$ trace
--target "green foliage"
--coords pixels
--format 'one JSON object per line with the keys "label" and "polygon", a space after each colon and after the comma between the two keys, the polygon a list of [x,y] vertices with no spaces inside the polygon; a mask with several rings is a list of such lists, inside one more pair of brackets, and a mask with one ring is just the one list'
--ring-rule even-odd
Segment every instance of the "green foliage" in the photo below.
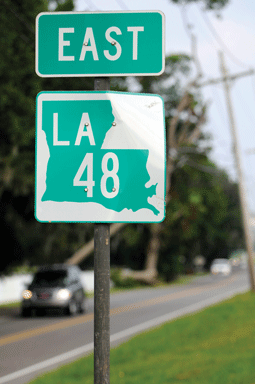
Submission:
{"label": "green foliage", "polygon": [[[36,96],[40,91],[65,90],[94,90],[94,78],[39,78],[35,72],[35,19],[38,13],[49,10],[64,11],[71,11],[74,7],[73,0],[62,0],[54,1],[40,0],[36,1],[28,0],[3,0],[0,4],[0,18],[2,30],[0,49],[0,117],[1,134],[0,147],[0,209],[1,215],[0,222],[3,244],[8,250],[8,258],[0,259],[0,270],[10,274],[16,265],[23,264],[24,259],[30,266],[52,262],[63,262],[93,236],[93,225],[71,224],[49,224],[45,225],[37,222],[34,217],[35,149],[35,102]],[[113,89],[127,90],[125,78],[114,80]]]}
{"label": "green foliage", "polygon": [[[208,158],[210,150],[203,144],[204,150],[200,151],[200,142],[205,142],[206,138],[201,134],[194,145],[187,144],[177,148],[177,153],[175,161],[175,168],[171,181],[171,199],[167,207],[166,220],[162,223],[160,256],[158,263],[158,270],[161,276],[167,281],[174,280],[180,274],[184,272],[192,273],[194,268],[193,263],[194,257],[201,254],[207,259],[207,268],[214,257],[227,257],[232,250],[240,247],[243,242],[238,197],[236,186],[230,181],[225,173],[220,171]],[[183,79],[189,74],[190,60],[187,55],[171,55],[166,60],[166,71],[161,77],[138,78],[142,91],[159,93],[164,97],[167,126],[174,115],[181,98]],[[125,265],[134,269],[143,269],[147,247],[150,237],[151,226],[147,225],[144,230],[144,237],[140,236],[136,226],[128,226],[119,238],[119,246],[117,250],[119,265]],[[201,97],[198,93],[189,95],[190,100],[189,107],[184,113],[188,113],[195,119],[206,111],[206,107],[202,102]],[[193,132],[196,127],[196,120],[190,121],[181,116],[175,133],[177,138],[186,130],[186,133]],[[138,263],[134,263],[134,257],[140,257],[140,268]],[[141,252],[141,238],[142,242],[143,252]],[[139,229],[141,234],[141,225]]]}
{"label": "green foliage", "polygon": [[186,80],[191,70],[190,66],[191,60],[188,55],[181,54],[175,55],[177,54],[166,57],[165,64],[165,69],[164,73],[160,76],[147,76],[134,78],[134,81],[139,88],[141,92],[146,93],[151,93],[160,94],[164,98],[165,106],[165,114],[167,119],[172,114],[174,110],[177,106],[182,92],[182,83],[184,79]]}
{"label": "green foliage", "polygon": [[32,267],[26,264],[22,264],[24,265],[17,266],[16,268],[13,268],[12,273],[16,275],[17,273],[17,275],[28,274],[35,273],[37,271],[37,267],[35,266]]}
{"label": "green foliage", "polygon": [[[180,168],[176,168],[173,174],[171,184],[171,199],[167,207],[167,213],[162,234],[162,242],[161,253],[158,266],[159,271],[168,281],[174,278],[182,269],[182,264],[189,273],[193,270],[193,258],[198,255],[203,255],[206,259],[208,268],[213,258],[222,257],[227,258],[233,249],[240,248],[243,243],[240,212],[236,185],[232,183],[224,172],[220,172],[205,156],[198,155],[194,157],[197,160],[192,162],[190,167],[188,162]],[[208,167],[208,172],[199,170],[199,164]],[[180,255],[185,257],[185,263],[180,263]]]}
{"label": "green foliage", "polygon": [[[28,0],[3,0],[0,4],[0,16],[2,31],[0,49],[0,122],[1,129],[0,152],[0,209],[1,213],[0,224],[3,242],[3,246],[8,249],[8,258],[0,258],[0,271],[11,272],[18,265],[23,264],[24,260],[30,265],[36,265],[51,262],[62,262],[71,255],[92,236],[93,230],[91,225],[84,226],[80,224],[52,224],[44,225],[34,220],[35,129],[35,101],[37,93],[43,90],[66,90],[93,89],[93,78],[83,82],[79,79],[42,79],[35,74],[35,34],[34,27],[37,14],[47,10],[48,5],[47,1],[41,0],[36,1]],[[73,10],[73,2],[69,0],[52,4],[60,10]]]}
{"label": "green foliage", "polygon": [[143,269],[144,261],[146,255],[146,251],[147,245],[149,238],[149,234],[148,227],[141,224],[132,224],[126,226],[121,233],[120,233],[112,240],[111,245],[111,264],[117,266],[125,266],[130,268],[134,270],[139,270]]}
{"label": "green foliage", "polygon": [[48,8],[49,10],[58,12],[73,11],[74,9],[74,4],[73,0],[47,0],[48,2]]}
{"label": "green foliage", "polygon": [[59,1],[58,0],[58,4],[55,10],[57,12],[62,12],[73,11],[74,9],[74,4],[73,0],[66,0],[61,2]]}
{"label": "green foliage", "polygon": [[160,276],[168,283],[175,280],[181,275],[185,274],[185,270],[183,264],[181,263],[181,259],[178,254],[176,254],[172,253],[177,251],[175,249],[171,250],[171,249],[167,251],[169,252],[161,252],[160,258],[159,261],[159,266],[158,268]]}
{"label": "green foliage", "polygon": [[34,102],[37,92],[39,92],[41,83],[34,70],[34,62],[35,58],[34,49],[34,21],[37,14],[46,9],[44,0],[34,2],[33,0],[17,1],[4,0],[1,4],[0,12],[2,35],[0,49],[0,115],[1,137],[0,148],[1,166],[1,186],[2,192],[7,189],[11,189],[15,195],[26,195],[33,192],[34,184],[34,122],[35,111]]}
{"label": "green foliage", "polygon": [[[51,262],[63,262],[93,236],[93,224],[40,224],[34,218],[35,130],[35,97],[40,90],[67,90],[94,90],[94,78],[39,78],[35,73],[35,48],[34,44],[35,36],[34,28],[36,15],[49,9],[59,11],[72,11],[74,5],[73,0],[3,0],[0,4],[0,18],[2,30],[0,49],[0,121],[1,130],[0,151],[0,227],[4,246],[8,249],[8,258],[0,258],[0,271],[11,271],[15,265],[21,265],[25,262],[29,265],[36,265]],[[224,184],[225,198],[222,193],[220,186],[211,188],[203,179],[200,171],[193,172],[186,166],[176,169],[176,181],[172,193],[172,200],[167,209],[168,214],[162,235],[162,246],[159,268],[163,276],[168,280],[173,279],[183,269],[179,261],[179,255],[185,255],[188,261],[192,259],[196,249],[206,253],[208,260],[221,248],[225,253],[237,243],[241,248],[239,218],[237,210],[236,193],[230,182]],[[164,96],[167,126],[174,113],[181,97],[183,84],[190,72],[191,57],[183,54],[166,57],[166,72],[158,77],[138,77],[132,79],[140,88],[141,92],[156,93]],[[150,225],[128,225],[128,226],[112,240],[112,250],[111,261],[113,265],[129,267],[133,269],[143,269],[148,244],[150,237]],[[127,79],[123,77],[111,79],[111,90],[129,91]],[[201,111],[205,108],[198,93],[190,95],[192,109]],[[225,0],[217,1],[209,0],[205,2],[208,8],[216,9],[225,4]],[[195,158],[191,160],[203,165],[209,165],[206,156],[203,160]],[[177,132],[181,132],[184,121],[178,123]],[[195,123],[189,125],[190,130],[194,129]],[[217,204],[222,209],[216,209]]]}
{"label": "green foliage", "polygon": [[0,4],[1,38],[0,51],[0,123],[1,129],[0,152],[0,194],[1,210],[0,225],[3,242],[3,246],[8,250],[8,258],[0,258],[0,270],[6,269],[7,264],[20,263],[24,256],[24,250],[19,240],[18,232],[25,221],[33,215],[34,181],[34,174],[35,100],[36,94],[41,90],[41,80],[35,73],[34,67],[35,57],[35,49],[34,45],[35,37],[34,27],[36,14],[47,10],[47,3],[43,0],[34,1],[30,0],[3,0]]}
{"label": "green foliage", "polygon": [[131,277],[124,276],[123,274],[123,270],[120,268],[114,268],[112,269],[111,270],[111,279],[114,284],[115,289],[116,288],[120,288],[131,289],[146,285],[135,280]]}

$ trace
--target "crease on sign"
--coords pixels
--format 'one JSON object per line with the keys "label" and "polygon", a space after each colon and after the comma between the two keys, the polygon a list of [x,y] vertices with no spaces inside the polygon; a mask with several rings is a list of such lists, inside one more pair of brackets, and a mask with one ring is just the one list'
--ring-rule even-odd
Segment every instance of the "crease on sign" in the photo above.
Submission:
{"label": "crease on sign", "polygon": [[[158,112],[159,101],[157,96],[148,96],[138,95],[131,97],[131,95],[117,95],[109,93],[108,96],[111,103],[113,115],[114,114],[116,126],[113,126],[107,133],[102,148],[109,149],[144,149],[153,148],[153,151],[159,159],[162,157],[163,142],[163,130],[157,128],[161,125],[162,127],[163,122],[161,117]],[[152,98],[157,100],[151,100],[150,107],[148,109],[148,102],[147,98]],[[161,105],[161,112],[162,110],[162,102]]]}
{"label": "crease on sign", "polygon": [[164,120],[162,111],[163,107],[161,98],[157,96],[153,96],[135,95],[133,98],[128,95],[118,95],[117,97],[113,94],[108,94],[109,99],[112,107],[112,112],[115,118],[116,125],[111,128],[107,133],[103,142],[102,149],[149,149],[149,154],[146,167],[150,177],[149,181],[144,185],[148,188],[153,185],[157,185],[156,193],[159,198],[164,196],[164,184],[159,182],[159,175],[164,167]]}
{"label": "crease on sign", "polygon": [[50,153],[49,148],[47,143],[46,134],[42,129],[42,127],[38,130],[37,135],[37,142],[40,142],[40,146],[38,146],[37,153],[37,181],[38,197],[41,201],[41,199],[46,190],[46,179],[48,163],[50,157]]}

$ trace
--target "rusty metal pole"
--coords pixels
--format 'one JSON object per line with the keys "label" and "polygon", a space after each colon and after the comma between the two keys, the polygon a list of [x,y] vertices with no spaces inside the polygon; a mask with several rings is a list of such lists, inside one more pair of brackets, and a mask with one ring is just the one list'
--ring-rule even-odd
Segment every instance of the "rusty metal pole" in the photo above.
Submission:
{"label": "rusty metal pole", "polygon": [[[110,384],[110,224],[96,223],[94,226],[94,273],[95,277],[94,288],[94,384]],[[95,78],[94,85],[94,90],[103,90],[105,91],[110,89],[110,78]]]}

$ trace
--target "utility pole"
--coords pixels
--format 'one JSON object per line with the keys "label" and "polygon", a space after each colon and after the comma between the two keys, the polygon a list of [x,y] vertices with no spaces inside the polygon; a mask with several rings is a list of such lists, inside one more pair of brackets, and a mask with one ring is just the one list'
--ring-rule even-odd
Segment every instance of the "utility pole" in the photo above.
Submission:
{"label": "utility pole", "polygon": [[233,143],[233,148],[236,165],[238,181],[238,185],[240,204],[242,216],[242,220],[245,240],[246,249],[248,254],[248,263],[250,280],[251,290],[255,292],[255,277],[254,270],[253,251],[252,236],[251,238],[250,226],[249,213],[247,207],[246,197],[245,190],[243,174],[242,170],[239,144],[238,142],[236,128],[233,111],[230,95],[230,89],[229,78],[225,64],[224,59],[223,52],[220,52],[220,64],[221,72],[223,77],[223,81],[226,99],[231,131]]}
{"label": "utility pole", "polygon": [[201,83],[197,84],[196,83],[196,87],[200,87],[222,83],[224,81],[231,80],[235,80],[241,77],[249,76],[254,74],[255,72],[255,70],[254,69],[250,69],[250,70],[242,72],[232,75],[227,75],[220,78],[212,79],[210,79]]}

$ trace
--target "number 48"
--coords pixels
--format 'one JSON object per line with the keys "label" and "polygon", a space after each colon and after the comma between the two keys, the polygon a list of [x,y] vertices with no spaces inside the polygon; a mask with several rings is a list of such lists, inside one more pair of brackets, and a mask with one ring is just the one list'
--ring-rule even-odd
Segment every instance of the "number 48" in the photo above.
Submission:
{"label": "number 48", "polygon": [[[103,157],[101,167],[102,167],[103,175],[100,184],[101,192],[105,198],[114,198],[118,194],[119,190],[119,178],[117,174],[119,167],[119,161],[117,155],[111,152],[107,152]],[[74,186],[86,186],[85,190],[87,193],[87,197],[93,197],[93,187],[95,186],[95,182],[93,179],[93,153],[86,153],[86,154],[74,178],[73,183]],[[109,178],[112,178],[113,182],[113,187],[110,193],[107,189],[106,184]],[[108,162],[111,158],[113,163],[113,167],[110,171],[108,168]],[[81,180],[81,178],[87,167],[87,180]]]}

